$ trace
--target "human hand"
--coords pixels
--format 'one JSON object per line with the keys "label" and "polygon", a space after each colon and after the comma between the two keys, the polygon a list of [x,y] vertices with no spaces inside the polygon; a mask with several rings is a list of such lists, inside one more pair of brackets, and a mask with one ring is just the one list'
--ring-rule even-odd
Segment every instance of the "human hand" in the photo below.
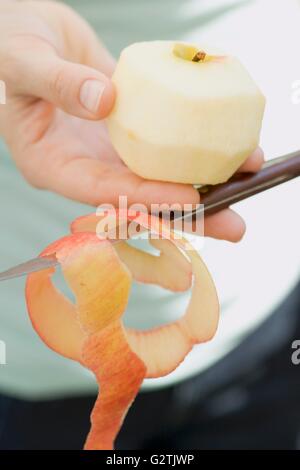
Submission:
{"label": "human hand", "polygon": [[[118,204],[118,195],[127,195],[129,205],[136,202],[148,205],[152,203],[199,203],[199,193],[190,185],[149,181],[134,174],[125,166],[111,145],[103,118],[108,115],[114,104],[115,92],[110,79],[114,69],[114,60],[102,45],[89,25],[70,8],[59,3],[48,1],[26,1],[22,2],[2,1],[0,8],[0,78],[7,84],[7,104],[0,107],[0,132],[5,139],[17,166],[28,182],[37,188],[50,190],[71,199],[95,206],[104,203]],[[233,210],[227,209],[205,219],[205,235],[237,242],[243,235],[246,228],[243,221]],[[239,171],[257,171],[263,163],[263,153],[259,148],[247,161]]]}

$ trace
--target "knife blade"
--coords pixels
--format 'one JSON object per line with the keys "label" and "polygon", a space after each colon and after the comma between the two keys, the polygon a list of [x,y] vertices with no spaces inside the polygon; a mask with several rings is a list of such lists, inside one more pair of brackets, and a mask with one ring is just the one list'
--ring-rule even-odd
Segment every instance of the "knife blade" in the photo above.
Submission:
{"label": "knife blade", "polygon": [[0,274],[0,281],[12,279],[21,276],[25,275],[45,269],[52,267],[54,267],[59,264],[55,254],[47,256],[34,258],[25,262],[15,266],[1,273]]}

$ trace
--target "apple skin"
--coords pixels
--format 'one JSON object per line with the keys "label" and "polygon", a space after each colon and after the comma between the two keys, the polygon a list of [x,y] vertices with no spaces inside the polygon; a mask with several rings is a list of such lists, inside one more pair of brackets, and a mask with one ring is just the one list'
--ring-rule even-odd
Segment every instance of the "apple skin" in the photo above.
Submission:
{"label": "apple skin", "polygon": [[[179,57],[174,51],[176,43],[169,41],[154,41],[133,44],[123,50],[112,79],[117,91],[115,106],[107,120],[108,128],[112,143],[122,159],[133,172],[147,179],[196,184],[216,184],[227,181],[258,145],[265,105],[265,98],[241,63],[235,58],[218,51],[208,46],[202,48],[213,58],[209,61],[195,62]],[[193,46],[181,43],[181,48],[200,50],[201,46]]]}
{"label": "apple skin", "polygon": [[65,278],[76,298],[76,304],[72,303],[57,290],[51,280],[53,268],[30,274],[27,279],[26,288],[26,298],[29,315],[33,326],[43,341],[52,349],[63,356],[76,361],[93,372],[101,388],[91,415],[91,428],[85,444],[85,450],[112,450],[115,437],[121,426],[127,411],[139,390],[146,373],[146,367],[143,362],[130,347],[121,319],[127,304],[131,283],[131,276],[127,268],[119,259],[111,244],[107,241],[98,239],[95,233],[84,232],[67,236],[53,243],[42,252],[41,256],[55,253],[60,264]]}
{"label": "apple skin", "polygon": [[[193,274],[193,282],[189,304],[181,318],[176,321],[145,331],[126,328],[125,333],[131,349],[142,360],[146,367],[146,378],[155,378],[164,376],[176,369],[196,344],[206,342],[212,339],[216,332],[219,320],[219,302],[214,283],[203,261],[195,249],[183,238],[177,239],[164,222],[159,219],[140,213],[122,213],[116,211],[120,216],[116,223],[120,222],[124,219],[138,223],[142,227],[151,228],[162,237],[157,240],[151,240],[152,245],[160,251],[160,256],[150,255],[123,242],[116,244],[114,247],[120,259],[129,270],[133,279],[139,282],[159,285],[174,292],[185,291],[191,287]],[[75,219],[71,226],[72,233],[76,234],[88,231],[96,234],[99,217],[96,213]]]}
{"label": "apple skin", "polygon": [[[75,303],[71,302],[56,289],[51,279],[54,267],[28,275],[26,285],[26,298],[29,315],[33,326],[46,345],[63,356],[78,362],[93,372],[101,388],[91,415],[91,427],[84,448],[88,450],[109,450],[113,448],[114,441],[129,408],[138,392],[144,377],[160,377],[173,371],[196,344],[209,340],[215,334],[219,318],[219,306],[217,294],[211,277],[199,255],[188,242],[169,231],[166,223],[145,214],[116,211],[121,216],[117,219],[108,211],[107,215],[114,218],[115,223],[134,222],[147,229],[153,229],[162,237],[151,242],[159,251],[159,256],[153,256],[131,247],[122,242],[114,246],[109,240],[101,239],[97,236],[98,215],[92,214],[75,220],[71,226],[72,234],[56,241],[46,248],[40,256],[55,254],[67,283],[75,296]],[[125,328],[122,319],[128,300],[132,279],[145,283],[156,284],[175,292],[190,289],[193,277],[190,301],[182,317],[172,323],[146,331],[141,331]]]}

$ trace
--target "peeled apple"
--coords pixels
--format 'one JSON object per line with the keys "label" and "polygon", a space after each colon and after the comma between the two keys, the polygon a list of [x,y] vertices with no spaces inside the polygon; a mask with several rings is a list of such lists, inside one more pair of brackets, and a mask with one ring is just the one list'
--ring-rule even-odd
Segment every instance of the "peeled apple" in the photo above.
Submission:
{"label": "peeled apple", "polygon": [[135,173],[147,179],[196,184],[215,184],[227,181],[258,145],[265,105],[265,99],[253,80],[237,58],[227,55],[211,47],[166,41],[153,41],[133,44],[123,50],[113,76],[113,80],[117,93],[115,106],[107,121],[112,143],[126,165]]}
{"label": "peeled apple", "polygon": [[[108,450],[113,448],[115,438],[129,408],[138,392],[144,378],[164,376],[176,368],[182,361],[195,344],[210,340],[214,335],[218,324],[219,304],[214,284],[208,271],[197,252],[182,238],[178,239],[157,219],[155,223],[161,238],[150,241],[160,252],[159,256],[151,255],[128,245],[125,240],[114,244],[97,236],[96,229],[99,219],[94,213],[74,221],[71,226],[71,234],[53,243],[42,252],[40,256],[55,254],[61,266],[63,274],[76,299],[74,304],[53,286],[51,279],[54,267],[28,275],[26,286],[26,298],[29,315],[33,326],[45,344],[59,354],[76,361],[93,372],[101,388],[91,415],[91,428],[85,444],[87,450]],[[184,291],[192,287],[190,302],[183,316],[175,322],[146,331],[141,331],[125,328],[122,319],[129,298],[132,279],[145,283],[155,284],[173,291]],[[116,224],[133,221],[145,228],[153,227],[153,217],[142,214],[120,213]]]}

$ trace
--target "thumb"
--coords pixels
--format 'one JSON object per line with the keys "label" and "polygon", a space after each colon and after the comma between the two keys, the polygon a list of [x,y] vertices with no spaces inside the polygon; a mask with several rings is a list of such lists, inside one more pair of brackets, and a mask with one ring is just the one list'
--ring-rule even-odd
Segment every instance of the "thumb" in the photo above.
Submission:
{"label": "thumb", "polygon": [[99,71],[91,67],[84,65],[70,62],[61,58],[50,44],[38,39],[30,49],[22,48],[18,49],[18,55],[13,62],[12,93],[41,98],[53,104],[68,113],[81,118],[94,120],[106,117],[109,113],[114,103],[115,94],[113,85],[109,78]]}

